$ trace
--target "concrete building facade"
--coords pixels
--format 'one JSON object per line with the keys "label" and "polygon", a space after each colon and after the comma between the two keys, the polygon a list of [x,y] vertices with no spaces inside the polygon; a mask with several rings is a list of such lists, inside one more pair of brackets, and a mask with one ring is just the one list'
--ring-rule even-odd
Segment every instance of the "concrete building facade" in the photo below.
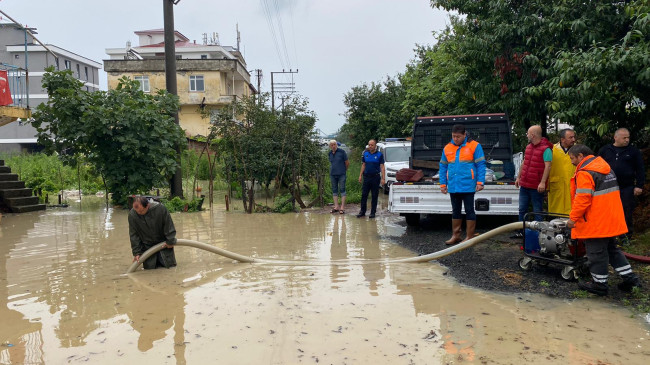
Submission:
{"label": "concrete building facade", "polygon": [[[54,45],[46,44],[47,48],[54,53],[56,57],[49,52],[42,45],[35,43],[33,39],[21,26],[11,23],[0,24],[0,64],[6,68],[21,68],[9,78],[24,78],[28,76],[29,82],[20,98],[14,97],[14,104],[33,110],[40,104],[48,100],[47,92],[42,88],[42,78],[45,73],[45,68],[52,66],[59,70],[68,69],[73,71],[73,76],[83,82],[86,90],[91,91],[99,90],[99,70],[102,64]],[[11,152],[17,152],[30,151],[36,149],[36,129],[22,119],[0,126],[0,151]],[[16,84],[27,85],[26,80],[10,80],[10,84]],[[35,34],[35,29],[29,29]]]}
{"label": "concrete building facade", "polygon": [[[244,97],[256,92],[250,82],[250,77],[244,58],[236,48],[221,45],[216,42],[209,44],[197,44],[176,30],[175,37],[177,89],[180,102],[179,121],[188,138],[208,135],[210,130],[210,120],[202,115],[203,108],[216,109],[226,106],[238,97]],[[164,49],[164,29],[155,29],[135,32],[139,39],[139,45],[135,47],[115,48],[105,49],[110,58],[104,61],[104,69],[107,73],[108,89],[114,89],[123,76],[139,81],[143,92],[152,93],[166,89]]]}

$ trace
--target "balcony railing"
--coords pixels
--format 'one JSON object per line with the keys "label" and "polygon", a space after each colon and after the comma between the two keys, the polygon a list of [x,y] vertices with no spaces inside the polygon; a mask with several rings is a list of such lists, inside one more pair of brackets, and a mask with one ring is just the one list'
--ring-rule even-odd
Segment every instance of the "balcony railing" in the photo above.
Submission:
{"label": "balcony railing", "polygon": [[7,71],[8,79],[8,84],[13,102],[10,106],[25,108],[29,108],[28,93],[28,87],[26,73],[24,69],[14,65],[0,63],[0,70]]}

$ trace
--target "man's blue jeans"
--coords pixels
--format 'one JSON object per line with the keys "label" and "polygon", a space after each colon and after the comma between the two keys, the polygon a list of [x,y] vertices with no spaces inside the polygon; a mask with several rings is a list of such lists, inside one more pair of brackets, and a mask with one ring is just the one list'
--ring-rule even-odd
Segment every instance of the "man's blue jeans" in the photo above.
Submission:
{"label": "man's blue jeans", "polygon": [[[536,190],[538,189],[532,189],[520,187],[519,196],[519,221],[524,221],[524,216],[528,211],[529,204],[532,203],[534,213],[535,212],[543,212],[543,203],[544,195]],[[540,215],[535,215],[535,220],[540,221],[543,219]]]}

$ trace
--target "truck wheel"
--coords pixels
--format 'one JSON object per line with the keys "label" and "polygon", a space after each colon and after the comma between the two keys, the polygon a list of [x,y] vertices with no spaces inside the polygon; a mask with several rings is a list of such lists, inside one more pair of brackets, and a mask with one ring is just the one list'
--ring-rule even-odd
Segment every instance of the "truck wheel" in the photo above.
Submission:
{"label": "truck wheel", "polygon": [[405,214],[406,222],[408,226],[415,226],[419,225],[420,219],[420,214],[416,213],[408,213],[410,214]]}

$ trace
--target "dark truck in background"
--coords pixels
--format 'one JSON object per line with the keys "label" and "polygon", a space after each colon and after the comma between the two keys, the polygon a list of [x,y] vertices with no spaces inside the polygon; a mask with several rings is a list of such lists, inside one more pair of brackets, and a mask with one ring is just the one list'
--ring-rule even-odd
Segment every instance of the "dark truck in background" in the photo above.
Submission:
{"label": "dark truck in background", "polygon": [[394,182],[390,188],[388,210],[406,217],[407,225],[418,225],[421,214],[451,214],[451,207],[449,195],[441,193],[438,175],[439,163],[444,148],[451,140],[451,129],[454,124],[463,124],[466,128],[469,138],[478,141],[483,148],[487,164],[486,182],[484,189],[476,194],[474,203],[477,215],[518,215],[519,192],[514,183],[522,159],[523,153],[513,155],[511,125],[505,113],[491,114],[446,116],[419,117],[415,119],[411,144],[411,157],[409,163],[410,169],[423,170],[424,178],[418,182]]}

